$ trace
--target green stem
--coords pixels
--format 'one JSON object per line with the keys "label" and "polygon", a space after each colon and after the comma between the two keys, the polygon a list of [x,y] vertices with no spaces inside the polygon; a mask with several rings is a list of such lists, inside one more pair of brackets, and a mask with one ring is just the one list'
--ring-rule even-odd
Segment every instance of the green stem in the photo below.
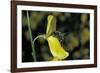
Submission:
{"label": "green stem", "polygon": [[45,39],[46,39],[46,35],[45,34],[43,35],[38,35],[33,41],[33,45],[35,43],[36,39],[41,38],[41,37]]}
{"label": "green stem", "polygon": [[32,50],[32,55],[35,62],[36,62],[36,55],[34,45],[32,42],[33,38],[32,40],[32,34],[30,26],[29,14],[27,10],[27,14],[28,26],[29,31],[30,39]]}

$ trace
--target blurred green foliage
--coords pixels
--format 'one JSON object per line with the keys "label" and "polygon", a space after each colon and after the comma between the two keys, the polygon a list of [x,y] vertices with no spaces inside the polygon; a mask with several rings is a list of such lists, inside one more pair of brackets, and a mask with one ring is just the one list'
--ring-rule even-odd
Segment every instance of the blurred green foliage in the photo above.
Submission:
{"label": "blurred green foliage", "polygon": [[[32,34],[33,39],[40,34],[45,33],[46,33],[47,20],[47,16],[51,14],[52,15],[54,15],[57,21],[56,27],[57,31],[63,32],[61,33],[66,35],[63,36],[64,39],[62,43],[61,41],[62,44],[62,48],[63,46],[69,53],[69,57],[65,59],[67,60],[71,60],[84,59],[89,59],[90,57],[90,23],[89,25],[90,18],[88,13],[75,13],[59,12],[54,12],[38,11],[29,11],[30,16],[29,16],[30,18]],[[27,24],[26,11],[22,11],[22,33],[23,31],[22,36],[22,53],[24,54],[23,57],[23,62],[28,62],[32,61],[31,52],[32,52],[30,44],[30,40],[29,40],[30,38],[27,26],[28,26]],[[49,49],[48,44],[43,38],[38,38],[40,39],[36,40],[35,45],[37,60],[40,61],[48,61],[52,59],[53,59]]]}
{"label": "blurred green foliage", "polygon": [[81,31],[80,36],[80,41],[83,46],[89,39],[90,35],[89,33],[90,33],[88,29],[86,28],[85,28]]}
{"label": "blurred green foliage", "polygon": [[77,37],[73,35],[75,34],[72,33],[68,35],[66,42],[68,42],[67,47],[68,49],[72,51],[75,47],[79,46],[79,41]]}

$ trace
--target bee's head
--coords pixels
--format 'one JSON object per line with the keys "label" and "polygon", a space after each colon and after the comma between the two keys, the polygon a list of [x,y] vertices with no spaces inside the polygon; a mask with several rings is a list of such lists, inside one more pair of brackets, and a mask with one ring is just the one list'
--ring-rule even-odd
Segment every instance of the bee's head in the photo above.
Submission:
{"label": "bee's head", "polygon": [[65,34],[58,31],[55,31],[53,34],[54,36],[58,38],[60,42],[63,42],[64,40],[64,36]]}

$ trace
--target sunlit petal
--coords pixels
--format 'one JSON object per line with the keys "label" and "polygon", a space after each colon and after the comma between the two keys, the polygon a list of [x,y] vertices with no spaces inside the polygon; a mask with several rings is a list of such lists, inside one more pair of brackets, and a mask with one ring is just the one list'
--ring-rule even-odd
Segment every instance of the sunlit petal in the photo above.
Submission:
{"label": "sunlit petal", "polygon": [[53,15],[49,15],[47,20],[48,20],[46,32],[46,36],[48,37],[49,36],[55,31],[56,31],[56,19]]}
{"label": "sunlit petal", "polygon": [[64,50],[62,46],[61,46],[59,41],[56,37],[52,36],[50,36],[47,38],[50,49],[51,52],[54,57],[60,59],[64,59],[68,57],[69,55],[69,53]]}

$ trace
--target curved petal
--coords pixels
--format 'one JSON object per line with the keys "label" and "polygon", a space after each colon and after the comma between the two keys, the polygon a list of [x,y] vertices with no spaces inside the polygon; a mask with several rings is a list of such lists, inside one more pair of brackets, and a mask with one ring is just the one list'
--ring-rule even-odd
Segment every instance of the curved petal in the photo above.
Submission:
{"label": "curved petal", "polygon": [[51,52],[54,57],[60,59],[64,59],[68,57],[69,55],[69,53],[64,50],[60,44],[59,40],[55,37],[54,36],[50,36],[47,38],[50,49]]}
{"label": "curved petal", "polygon": [[56,19],[53,15],[49,15],[47,20],[48,20],[46,32],[46,36],[48,37],[49,36],[55,31],[56,31]]}

